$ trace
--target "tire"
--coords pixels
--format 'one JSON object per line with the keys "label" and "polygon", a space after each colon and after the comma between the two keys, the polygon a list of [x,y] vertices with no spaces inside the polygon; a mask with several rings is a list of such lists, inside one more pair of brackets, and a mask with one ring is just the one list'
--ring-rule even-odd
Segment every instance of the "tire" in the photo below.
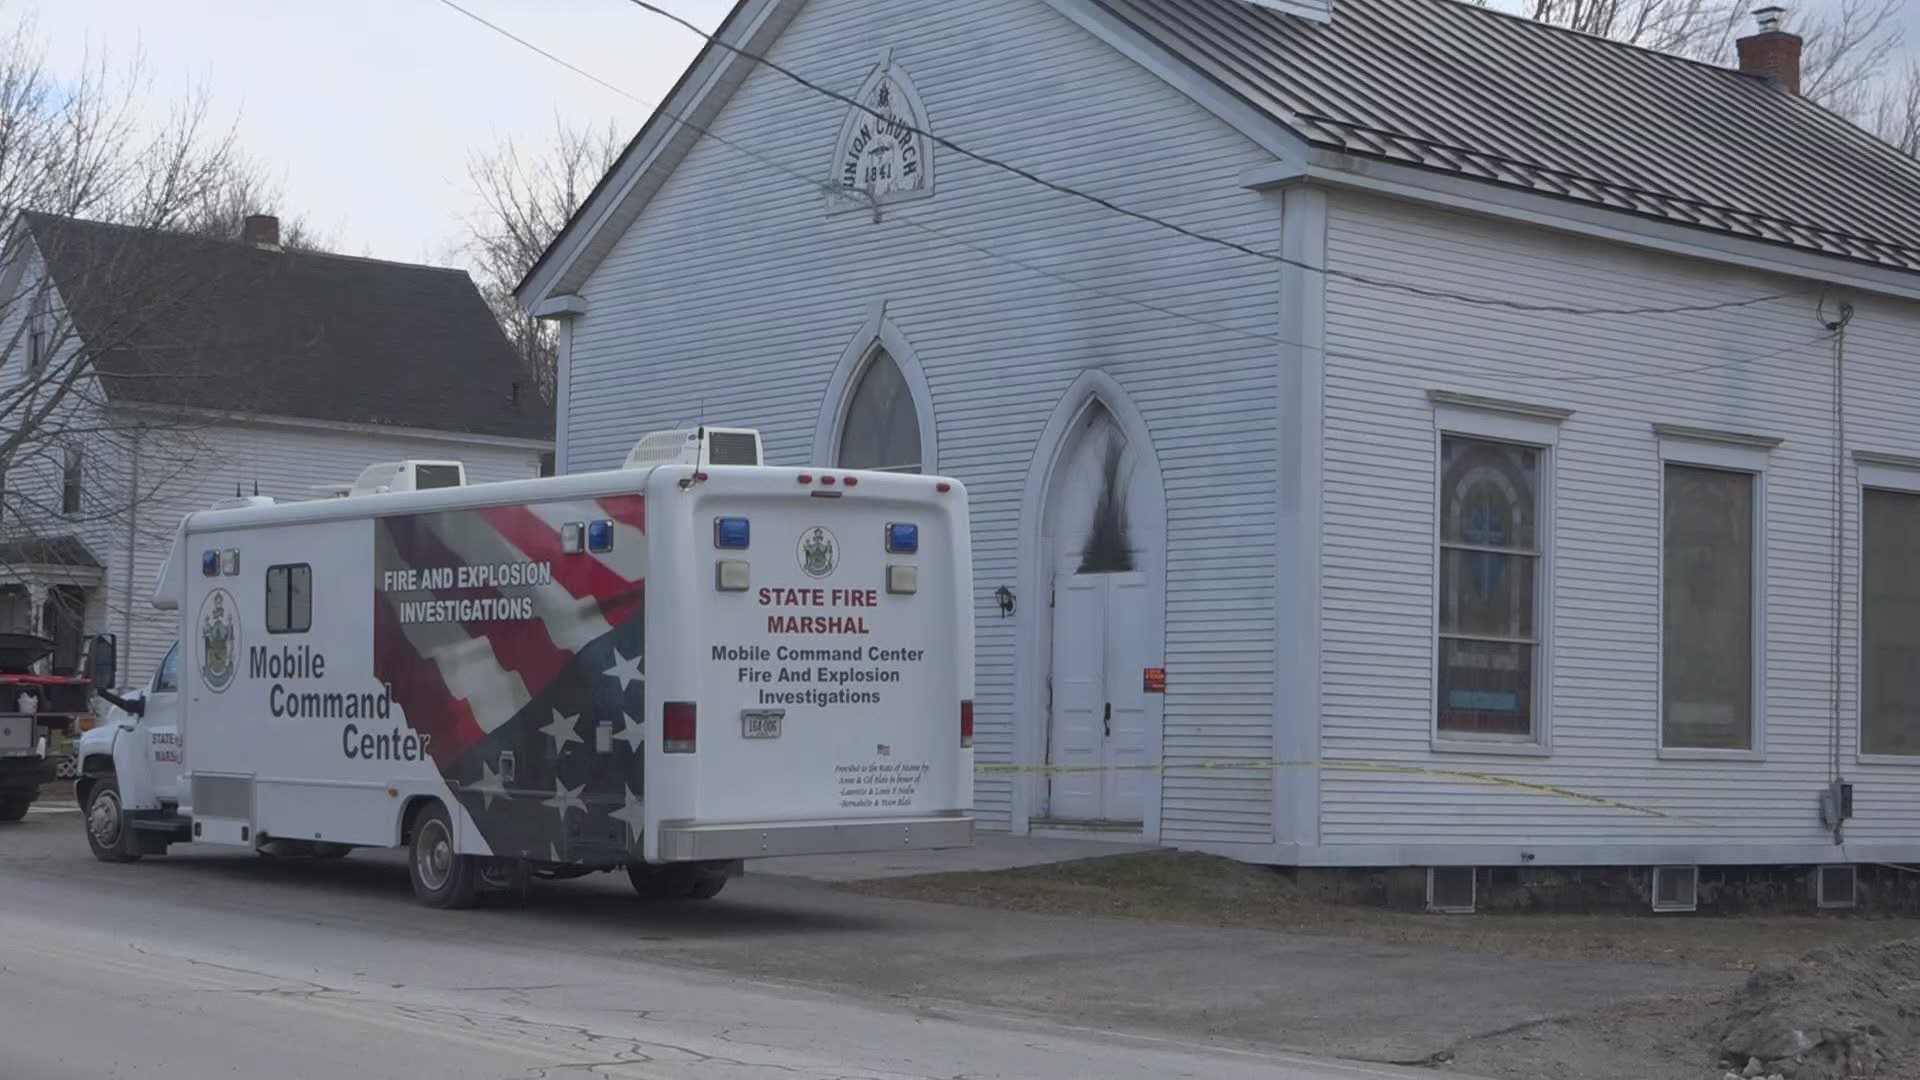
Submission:
{"label": "tire", "polygon": [[0,823],[18,822],[26,816],[29,808],[35,800],[35,796],[27,795],[13,795],[11,796],[0,796]]}
{"label": "tire", "polygon": [[723,890],[728,879],[726,864],[680,863],[657,866],[638,862],[628,864],[627,871],[632,886],[642,899],[652,901],[695,901],[712,899]]}
{"label": "tire", "polygon": [[450,817],[442,805],[435,801],[419,811],[413,821],[409,846],[409,874],[416,898],[428,906],[444,910],[473,907],[482,884],[478,857],[455,853]]}
{"label": "tire", "polygon": [[141,857],[135,850],[131,825],[127,818],[115,777],[103,777],[96,780],[89,792],[85,813],[85,825],[90,848],[97,859],[106,862],[134,862]]}

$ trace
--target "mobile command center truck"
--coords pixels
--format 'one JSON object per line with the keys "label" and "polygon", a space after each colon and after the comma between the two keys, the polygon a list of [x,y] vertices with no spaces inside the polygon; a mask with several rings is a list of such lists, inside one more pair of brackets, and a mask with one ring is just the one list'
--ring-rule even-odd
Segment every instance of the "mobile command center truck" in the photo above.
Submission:
{"label": "mobile command center truck", "polygon": [[[180,640],[142,691],[109,696],[118,707],[81,741],[78,792],[90,845],[99,859],[125,862],[189,841],[325,858],[359,847],[407,847],[415,895],[430,906],[465,906],[483,891],[522,889],[530,876],[561,877],[625,868],[643,896],[706,899],[750,857],[962,846],[971,843],[973,641],[968,510],[961,484],[931,476],[708,463],[648,465],[639,447],[628,469],[465,487],[456,463],[400,464],[375,493],[284,504],[255,496],[188,516],[179,529],[154,602],[179,610]],[[112,639],[93,642],[96,684],[111,685]]]}

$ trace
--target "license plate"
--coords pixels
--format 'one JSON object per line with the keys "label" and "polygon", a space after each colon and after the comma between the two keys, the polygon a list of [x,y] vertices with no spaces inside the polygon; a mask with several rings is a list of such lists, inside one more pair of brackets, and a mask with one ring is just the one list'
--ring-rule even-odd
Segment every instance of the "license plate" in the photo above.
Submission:
{"label": "license plate", "polygon": [[772,739],[780,737],[783,715],[783,711],[763,711],[747,710],[742,712],[742,731],[744,739]]}

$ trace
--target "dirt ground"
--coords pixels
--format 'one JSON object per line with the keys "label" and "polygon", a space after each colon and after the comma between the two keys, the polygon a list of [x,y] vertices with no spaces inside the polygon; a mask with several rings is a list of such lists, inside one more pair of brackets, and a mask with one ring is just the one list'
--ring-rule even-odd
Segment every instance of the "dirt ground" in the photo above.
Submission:
{"label": "dirt ground", "polygon": [[842,887],[865,894],[1011,910],[1254,929],[1509,954],[1664,963],[1745,971],[1779,955],[1793,955],[1827,944],[1857,944],[1920,936],[1920,919],[1857,916],[1672,916],[1536,914],[1441,916],[1326,903],[1304,898],[1294,883],[1278,871],[1210,856],[1166,851],[1123,855],[987,873],[940,874],[852,883]]}
{"label": "dirt ground", "polygon": [[[842,887],[865,894],[1008,910],[1253,929],[1399,945],[1422,945],[1477,953],[1666,964],[1701,969],[1744,971],[1828,945],[1862,945],[1920,936],[1920,919],[1849,916],[1664,916],[1542,914],[1441,916],[1338,905],[1307,899],[1282,872],[1206,856],[1155,851],[990,873],[944,874],[853,883]],[[1505,1080],[1716,1080],[1724,1074],[1716,1047],[1735,993],[1706,993],[1658,998],[1538,1021],[1467,1040],[1428,1062],[1435,1067]],[[1920,1076],[1916,1063],[1892,1062],[1883,1078]]]}

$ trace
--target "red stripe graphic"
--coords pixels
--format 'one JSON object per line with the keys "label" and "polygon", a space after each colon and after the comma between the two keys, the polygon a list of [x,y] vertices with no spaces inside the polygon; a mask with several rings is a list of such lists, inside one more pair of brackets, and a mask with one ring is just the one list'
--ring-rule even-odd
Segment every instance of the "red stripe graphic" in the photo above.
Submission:
{"label": "red stripe graphic", "polygon": [[[486,639],[501,666],[520,675],[530,695],[536,696],[568,667],[573,654],[557,646],[542,619],[461,623],[470,635]],[[464,565],[468,560],[448,548],[427,524],[431,516],[424,515],[410,518],[386,518],[383,522],[397,550],[410,566],[421,567]],[[499,589],[481,588],[460,590],[436,590],[434,595],[443,599],[502,597]]]}
{"label": "red stripe graphic", "polygon": [[598,505],[611,519],[645,533],[645,497],[637,495],[609,496],[598,500]]}
{"label": "red stripe graphic", "polygon": [[485,736],[468,703],[451,693],[434,662],[419,656],[413,649],[394,611],[385,603],[374,604],[376,676],[391,687],[392,698],[402,706],[409,728],[430,736],[428,751],[442,773],[447,774],[461,756]]}
{"label": "red stripe graphic", "polygon": [[597,559],[587,555],[569,555],[563,552],[559,534],[530,510],[522,506],[506,506],[476,511],[505,538],[530,559],[551,563],[555,582],[577,598],[596,600],[608,625],[618,627],[636,612],[641,596],[641,583],[628,580]]}

